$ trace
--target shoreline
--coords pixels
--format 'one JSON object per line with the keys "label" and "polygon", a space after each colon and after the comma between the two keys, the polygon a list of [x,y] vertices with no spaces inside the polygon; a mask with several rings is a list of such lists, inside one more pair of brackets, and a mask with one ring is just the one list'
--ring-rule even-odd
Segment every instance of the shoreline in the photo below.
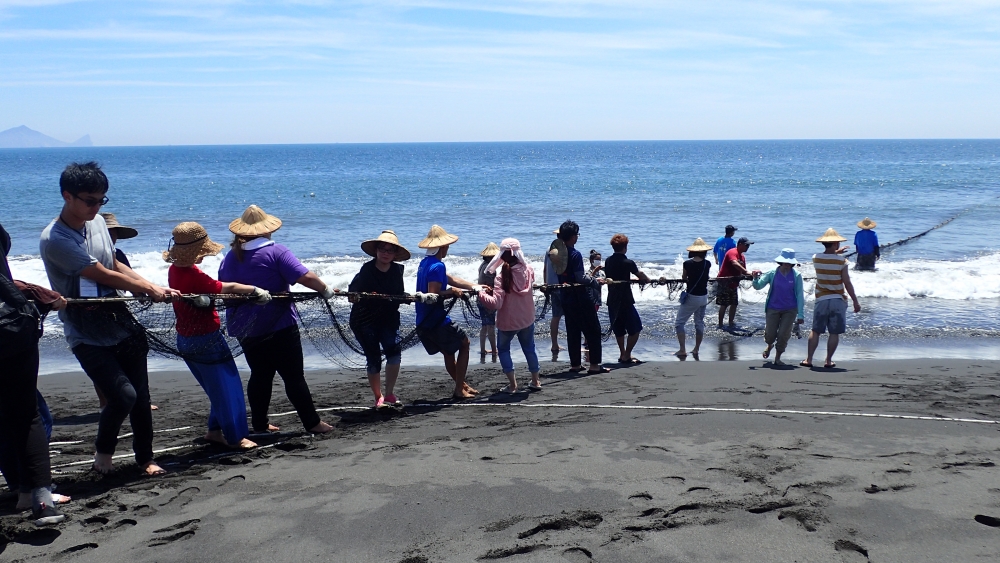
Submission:
{"label": "shoreline", "polygon": [[[194,551],[211,560],[249,562],[318,557],[361,562],[515,561],[700,560],[915,561],[988,559],[995,556],[1000,534],[989,518],[1000,518],[1000,423],[1000,361],[940,360],[844,361],[836,370],[769,369],[760,361],[708,362],[650,362],[590,377],[566,372],[566,363],[542,363],[543,391],[520,395],[488,395],[506,381],[497,365],[471,365],[469,381],[485,393],[479,400],[457,404],[448,400],[451,384],[442,367],[404,366],[396,389],[406,408],[373,410],[364,374],[346,370],[317,370],[306,375],[316,403],[336,429],[324,437],[304,434],[277,384],[270,412],[283,432],[259,439],[264,448],[234,453],[201,443],[209,401],[186,370],[152,375],[151,392],[160,409],[154,413],[156,458],[171,472],[164,478],[142,480],[126,458],[114,476],[101,479],[79,466],[64,467],[56,477],[60,492],[74,497],[68,522],[47,535],[32,531],[12,510],[13,500],[0,501],[0,553],[13,559],[101,561],[131,558],[184,562]],[[42,377],[38,383],[56,418],[53,465],[88,459],[96,423],[96,399],[85,374],[72,372]],[[861,416],[857,413],[924,417],[915,419]],[[527,382],[522,362],[517,363],[519,382]],[[128,441],[121,441],[118,454],[128,454]]]}
{"label": "shoreline", "polygon": [[[937,359],[1000,361],[1000,349],[992,337],[868,338],[842,337],[834,361]],[[682,361],[673,355],[678,349],[674,338],[641,337],[635,348],[633,355],[646,362],[706,362],[755,361],[761,358],[763,346],[763,330],[747,337],[721,336],[713,329],[705,336],[699,361],[691,356]],[[305,369],[308,373],[330,370],[363,373],[364,359],[360,354],[340,357],[349,367],[339,365],[322,355],[303,338]],[[39,371],[40,377],[80,370],[76,358],[60,342],[44,346]],[[437,366],[441,361],[439,356],[429,356],[419,344],[403,352],[402,365],[422,368]],[[543,369],[569,359],[564,350],[554,359],[549,350],[549,341],[547,336],[535,334],[536,349]],[[188,370],[183,361],[150,355],[148,361],[150,374]],[[808,329],[803,329],[803,339],[790,339],[783,360],[796,364],[805,358]],[[612,338],[602,344],[607,367],[617,368],[618,347]],[[470,366],[493,364],[488,354],[483,364],[478,351],[478,334],[470,334],[471,346]],[[521,354],[518,344],[515,340],[512,344],[512,355],[516,365]],[[820,341],[816,354],[825,354],[826,335]],[[235,361],[242,372],[249,369],[240,355]],[[561,334],[560,345],[565,346],[565,338]]]}

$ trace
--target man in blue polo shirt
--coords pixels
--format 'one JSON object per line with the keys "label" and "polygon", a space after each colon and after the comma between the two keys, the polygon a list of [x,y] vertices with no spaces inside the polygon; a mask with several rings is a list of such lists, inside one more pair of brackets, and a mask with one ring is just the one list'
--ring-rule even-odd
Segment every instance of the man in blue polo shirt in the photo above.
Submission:
{"label": "man in blue polo shirt", "polygon": [[730,249],[735,248],[737,244],[733,237],[735,233],[738,229],[734,226],[730,224],[725,227],[725,236],[718,238],[713,250],[713,253],[716,259],[716,264],[718,264],[720,269],[724,263],[725,255]]}
{"label": "man in blue polo shirt", "polygon": [[854,241],[857,253],[856,262],[856,270],[862,270],[875,271],[875,261],[880,259],[880,252],[878,238],[876,233],[873,229],[878,225],[869,218],[866,217],[856,225],[861,229],[856,233]]}
{"label": "man in blue polo shirt", "polygon": [[433,303],[416,302],[416,315],[417,333],[428,355],[443,354],[446,369],[455,382],[453,397],[457,399],[470,398],[479,393],[465,382],[469,359],[470,340],[464,331],[454,324],[444,309],[443,298],[449,296],[460,297],[463,289],[481,290],[481,286],[448,274],[442,259],[447,255],[450,245],[457,241],[458,237],[448,233],[441,226],[433,225],[427,237],[417,245],[426,250],[426,255],[418,267],[416,292],[438,295],[438,299]]}

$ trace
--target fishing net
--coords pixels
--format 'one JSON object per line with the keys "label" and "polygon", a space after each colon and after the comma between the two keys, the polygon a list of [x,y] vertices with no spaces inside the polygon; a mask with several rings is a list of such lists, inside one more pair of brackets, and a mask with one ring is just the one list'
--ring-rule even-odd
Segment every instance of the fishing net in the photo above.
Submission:
{"label": "fishing net", "polygon": [[[173,303],[156,303],[144,298],[120,297],[70,300],[66,315],[88,341],[107,346],[146,345],[150,353],[156,356],[210,364],[230,361],[244,352],[244,345],[259,342],[277,329],[297,324],[302,335],[317,352],[334,364],[346,368],[362,368],[365,364],[365,348],[359,337],[366,327],[396,326],[394,315],[397,308],[399,319],[395,342],[401,352],[420,343],[414,303],[422,298],[418,295],[391,296],[357,293],[341,293],[328,300],[315,292],[275,294],[269,304],[258,305],[247,295],[186,295],[179,306],[196,312],[197,322],[179,322]],[[437,306],[473,338],[482,327],[482,318],[474,292],[463,292],[462,296],[441,298]],[[534,298],[536,314],[536,336],[548,335],[548,324],[539,322],[550,316],[552,296],[566,288],[558,285],[537,285]],[[651,287],[667,287],[669,299],[674,300],[684,286],[682,280],[655,280],[648,283],[633,282],[641,291]],[[609,308],[603,305],[598,311],[604,340],[612,334]],[[214,315],[219,317],[221,329],[218,333],[204,334]],[[390,302],[395,306],[390,308],[369,305]]]}

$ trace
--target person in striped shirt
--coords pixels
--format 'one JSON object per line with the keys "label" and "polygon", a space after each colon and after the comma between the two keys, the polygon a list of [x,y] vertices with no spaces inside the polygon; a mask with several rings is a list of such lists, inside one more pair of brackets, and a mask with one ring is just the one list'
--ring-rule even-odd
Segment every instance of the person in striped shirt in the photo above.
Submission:
{"label": "person in striped shirt", "polygon": [[815,295],[812,330],[809,337],[807,358],[799,364],[805,367],[813,368],[813,356],[818,346],[820,334],[829,331],[825,368],[837,367],[832,358],[839,343],[839,335],[846,331],[847,296],[852,300],[855,314],[860,312],[861,307],[850,279],[847,260],[842,253],[848,249],[839,245],[847,240],[830,227],[817,241],[824,245],[824,252],[813,256],[814,267],[816,272]]}

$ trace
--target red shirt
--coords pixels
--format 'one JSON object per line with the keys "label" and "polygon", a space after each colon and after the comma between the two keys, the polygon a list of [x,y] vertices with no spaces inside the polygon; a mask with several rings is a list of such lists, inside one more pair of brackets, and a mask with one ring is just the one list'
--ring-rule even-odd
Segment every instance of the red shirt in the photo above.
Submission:
{"label": "red shirt", "polygon": [[[188,337],[209,334],[219,330],[221,326],[219,314],[214,307],[208,308],[197,308],[184,301],[174,301],[173,306],[177,320],[176,327],[179,335]],[[171,265],[168,272],[168,286],[186,294],[217,294],[222,292],[223,284],[204,273],[197,266],[185,267]]]}
{"label": "red shirt", "polygon": [[[718,277],[722,278],[742,276],[743,272],[736,268],[733,264],[734,262],[746,267],[746,263],[744,254],[739,252],[737,248],[732,248],[726,252],[723,263],[720,267]],[[738,287],[739,279],[734,279],[726,282],[726,286],[732,288]]]}

